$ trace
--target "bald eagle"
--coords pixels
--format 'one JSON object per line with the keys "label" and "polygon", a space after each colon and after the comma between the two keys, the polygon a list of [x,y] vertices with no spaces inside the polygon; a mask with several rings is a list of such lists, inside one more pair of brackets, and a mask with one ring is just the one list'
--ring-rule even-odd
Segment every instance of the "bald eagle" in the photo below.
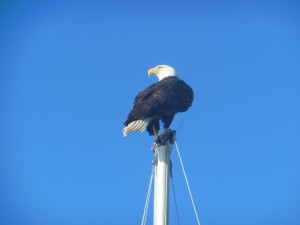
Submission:
{"label": "bald eagle", "polygon": [[[176,72],[174,68],[166,65],[159,65],[148,70],[148,75],[156,75],[159,81],[150,86],[138,94],[135,98],[133,106],[125,122],[124,123],[125,127],[123,130],[124,137],[133,131],[142,132],[146,129],[150,135],[155,135],[157,141],[158,140],[165,135],[169,128],[176,113],[186,111],[191,106],[193,99],[193,92],[192,88],[176,76]],[[164,125],[164,131],[159,137],[158,133],[160,126],[159,121],[161,120]]]}

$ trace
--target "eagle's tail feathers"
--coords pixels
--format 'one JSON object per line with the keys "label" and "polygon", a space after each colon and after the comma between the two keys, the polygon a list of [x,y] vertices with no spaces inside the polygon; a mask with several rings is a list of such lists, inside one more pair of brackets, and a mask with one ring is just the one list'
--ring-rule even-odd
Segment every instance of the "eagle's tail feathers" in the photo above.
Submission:
{"label": "eagle's tail feathers", "polygon": [[123,130],[123,136],[125,137],[130,133],[134,131],[137,132],[143,132],[151,121],[152,121],[153,118],[144,118],[146,119],[142,119],[140,120],[134,121],[128,124]]}

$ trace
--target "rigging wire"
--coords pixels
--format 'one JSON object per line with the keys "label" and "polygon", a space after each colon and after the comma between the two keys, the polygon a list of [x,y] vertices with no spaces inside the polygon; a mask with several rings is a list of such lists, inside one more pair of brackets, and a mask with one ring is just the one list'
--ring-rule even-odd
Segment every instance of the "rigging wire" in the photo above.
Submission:
{"label": "rigging wire", "polygon": [[152,184],[154,171],[154,165],[153,165],[151,174],[150,181],[148,189],[148,191],[145,204],[144,210],[143,214],[142,221],[141,225],[146,225],[147,214],[148,210],[149,202],[151,191]]}
{"label": "rigging wire", "polygon": [[179,126],[176,132],[178,135],[178,131],[179,132],[181,127],[184,122],[185,121],[182,121]]}
{"label": "rigging wire", "polygon": [[194,202],[190,188],[187,177],[185,171],[181,157],[178,146],[177,142],[175,140],[175,143],[177,151],[181,165],[183,172],[186,182],[189,193],[191,199],[195,214],[198,224],[199,225],[200,225],[200,223],[197,212]]}

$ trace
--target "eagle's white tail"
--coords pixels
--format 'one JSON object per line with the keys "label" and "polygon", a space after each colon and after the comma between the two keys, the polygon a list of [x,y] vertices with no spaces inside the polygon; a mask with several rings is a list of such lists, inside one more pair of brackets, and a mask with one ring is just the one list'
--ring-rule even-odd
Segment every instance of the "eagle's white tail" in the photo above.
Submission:
{"label": "eagle's white tail", "polygon": [[130,133],[134,131],[137,132],[143,132],[151,121],[152,121],[153,118],[147,118],[145,119],[134,121],[128,124],[123,130],[123,136],[125,137]]}

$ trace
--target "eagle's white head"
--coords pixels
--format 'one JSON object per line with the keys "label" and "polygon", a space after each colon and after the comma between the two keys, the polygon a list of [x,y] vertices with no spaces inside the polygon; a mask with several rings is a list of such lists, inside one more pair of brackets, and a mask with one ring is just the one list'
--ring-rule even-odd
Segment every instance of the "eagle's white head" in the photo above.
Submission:
{"label": "eagle's white head", "polygon": [[148,74],[149,76],[152,75],[156,75],[159,80],[159,81],[167,77],[172,76],[176,76],[176,72],[175,69],[170,66],[166,65],[159,65],[155,67],[148,70]]}

